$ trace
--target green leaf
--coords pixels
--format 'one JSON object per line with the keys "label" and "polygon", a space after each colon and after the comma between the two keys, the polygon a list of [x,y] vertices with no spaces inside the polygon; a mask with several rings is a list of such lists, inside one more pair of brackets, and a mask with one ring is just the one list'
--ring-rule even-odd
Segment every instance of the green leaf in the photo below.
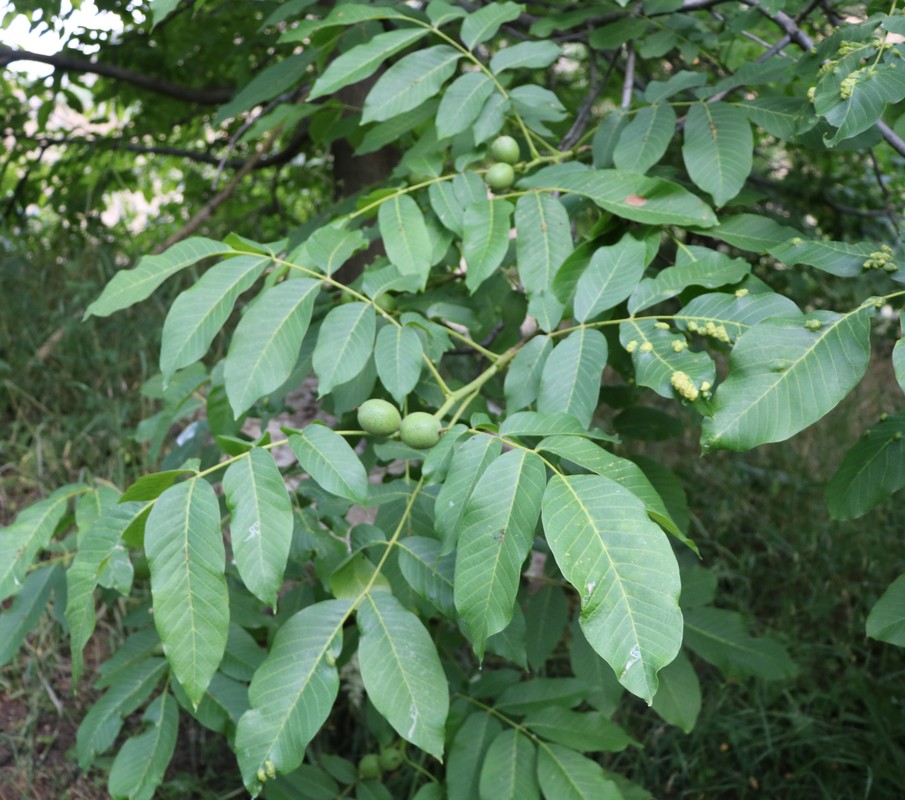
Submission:
{"label": "green leaf", "polygon": [[689,325],[696,327],[696,332],[706,334],[708,323],[715,329],[722,329],[732,343],[751,327],[767,319],[777,317],[792,319],[803,317],[802,313],[792,300],[784,296],[771,292],[755,293],[744,293],[706,293],[695,298],[679,312],[675,321],[680,330],[690,330]]}
{"label": "green leaf", "polygon": [[529,340],[519,351],[509,366],[506,376],[504,386],[507,410],[510,414],[535,402],[539,391],[542,372],[547,359],[553,349],[552,341],[548,336],[539,335]]}
{"label": "green leaf", "polygon": [[437,496],[435,507],[435,528],[440,537],[442,545],[441,553],[445,555],[454,549],[466,503],[490,463],[501,453],[501,443],[498,437],[479,434],[468,439],[455,450],[446,478]]}
{"label": "green leaf", "polygon": [[378,213],[378,222],[381,235],[389,258],[402,275],[415,275],[425,278],[430,267],[430,239],[423,215],[417,203],[407,195],[397,195],[382,203]]}
{"label": "green leaf", "polygon": [[355,302],[334,307],[326,316],[319,330],[317,342],[313,354],[313,368],[319,380],[318,392],[321,397],[327,394],[335,387],[353,379],[361,372],[371,355],[375,341],[376,317],[374,307],[371,303]]}
{"label": "green leaf", "polygon": [[870,611],[866,624],[866,634],[872,638],[905,648],[905,575],[901,575],[891,584]]}
{"label": "green leaf", "polygon": [[[705,85],[707,81],[707,74],[700,72],[683,70],[676,73],[665,81],[650,81],[645,88],[644,98],[647,103],[659,103],[685,90]],[[642,31],[646,30],[650,23],[647,21],[628,18],[627,24],[638,27]],[[613,26],[606,26],[604,31]],[[650,13],[646,8],[644,13]],[[619,45],[622,42],[617,40]]]}
{"label": "green leaf", "polygon": [[438,135],[442,138],[451,137],[471,127],[480,114],[487,99],[494,92],[494,83],[484,72],[469,72],[458,77],[445,91],[436,115],[436,124]]}
{"label": "green leaf", "polygon": [[236,327],[225,362],[224,378],[227,395],[234,413],[237,418],[260,398],[281,386],[287,379],[296,365],[301,345],[308,328],[315,299],[321,288],[321,281],[306,278],[284,281],[266,290],[248,309]]}
{"label": "green leaf", "polygon": [[606,114],[597,129],[592,140],[593,165],[597,168],[611,167],[613,163],[613,154],[622,130],[629,121],[629,115],[625,110],[618,108],[610,111]]}
{"label": "green leaf", "polygon": [[751,122],[773,136],[782,139],[791,139],[803,128],[803,124],[810,111],[807,101],[802,98],[775,96],[766,96],[743,101],[736,105],[743,110]]}
{"label": "green leaf", "polygon": [[100,297],[89,305],[82,320],[92,316],[104,317],[149,297],[167,278],[205,258],[231,253],[232,249],[220,242],[202,237],[192,237],[176,244],[160,255],[143,256],[134,269],[118,271],[104,289]]}
{"label": "green leaf", "polygon": [[328,716],[338,693],[339,679],[336,663],[342,648],[342,627],[353,605],[347,600],[327,600],[308,606],[288,619],[277,631],[272,648],[265,661],[255,674],[249,689],[250,708],[241,718],[236,732],[235,747],[245,786],[255,795],[262,788],[256,774],[269,761],[278,773],[291,773],[301,764],[307,746]]}
{"label": "green leaf", "polygon": [[[630,319],[620,325],[620,341],[632,357],[636,382],[640,385],[649,387],[662,396],[669,398],[684,398],[690,401],[696,400],[702,384],[713,385],[716,379],[716,370],[712,358],[705,352],[696,352],[688,349],[684,336],[657,327],[658,323],[652,319],[635,320]],[[691,383],[686,383],[687,388],[681,389],[673,381],[678,372],[688,377]]]}
{"label": "green leaf", "polygon": [[89,490],[82,484],[69,484],[55,491],[48,497],[24,509],[10,526],[0,529],[0,602],[20,591],[28,570],[38,553],[47,548],[57,526],[63,518],[71,498]]}
{"label": "green leaf", "polygon": [[453,554],[440,556],[440,543],[435,539],[418,536],[410,536],[400,539],[396,546],[399,553],[399,566],[406,580],[419,596],[431,603],[447,617],[455,618],[455,611],[453,588],[455,558]]}
{"label": "green leaf", "polygon": [[601,208],[622,218],[653,225],[672,224],[684,227],[709,227],[717,223],[713,212],[702,200],[679,185],[662,179],[605,169],[591,170],[572,165],[560,165],[545,168],[519,182],[522,188],[543,188],[549,191],[570,192],[585,196]]}
{"label": "green leaf", "polygon": [[806,240],[796,236],[777,245],[769,246],[768,251],[773,257],[787,265],[806,264],[817,268],[827,273],[841,277],[855,277],[863,274],[865,263],[876,248],[867,243],[856,243],[852,244],[843,242]]}
{"label": "green leaf", "polygon": [[644,173],[659,161],[665,153],[676,129],[676,114],[670,105],[665,102],[643,107],[622,130],[613,154],[613,160],[617,169],[628,172]]}
{"label": "green leaf", "polygon": [[573,249],[570,225],[567,211],[558,199],[539,192],[531,192],[520,197],[516,203],[515,224],[517,232],[516,249],[519,274],[530,298],[529,313],[536,318],[540,327],[547,331],[554,330],[562,317],[563,307],[553,292],[553,281],[559,267]]}
{"label": "green leaf", "polygon": [[649,516],[668,532],[687,542],[680,529],[670,515],[665,504],[656,489],[638,465],[627,459],[615,456],[589,440],[573,436],[556,436],[545,437],[538,445],[537,450],[553,453],[585,469],[614,481],[621,485],[641,500]]}
{"label": "green leaf", "polygon": [[702,444],[705,448],[744,450],[766,443],[785,440],[819,419],[837,405],[860,380],[866,370],[870,354],[870,306],[844,315],[823,311],[813,312],[804,323],[801,319],[770,319],[755,325],[740,337],[732,352],[728,378],[717,388],[712,415],[703,421]]}
{"label": "green leaf", "polygon": [[4,666],[13,659],[22,643],[35,626],[45,610],[59,572],[55,564],[32,571],[25,579],[21,590],[15,597],[11,606],[0,614],[0,667]]}
{"label": "green leaf", "polygon": [[702,286],[708,288],[715,288],[739,282],[751,271],[751,265],[742,258],[733,259],[724,253],[707,248],[695,246],[679,248],[676,258],[676,265],[662,270],[655,277],[643,279],[629,300],[628,309],[633,315],[658,303],[676,296],[689,286]]}
{"label": "green leaf", "polygon": [[81,674],[83,665],[82,653],[95,628],[96,621],[94,595],[101,568],[119,546],[125,531],[146,509],[146,504],[141,502],[126,502],[108,509],[82,534],[78,552],[66,574],[67,585],[66,618],[69,627],[73,682],[77,682]]}
{"label": "green leaf", "polygon": [[388,58],[427,35],[427,30],[423,28],[405,28],[379,34],[337,57],[317,80],[308,97],[309,101],[321,96],[333,94],[345,86],[362,80],[372,75]]}
{"label": "green leaf", "polygon": [[641,279],[647,264],[645,245],[627,233],[615,245],[600,247],[595,251],[587,267],[577,282],[574,303],[574,316],[580,322],[584,322],[626,300],[633,292]]}
{"label": "green leaf", "polygon": [[490,277],[503,261],[509,247],[510,221],[513,209],[512,205],[504,200],[483,200],[471,203],[465,209],[463,219],[463,248],[465,261],[467,266],[466,285],[472,294]]}
{"label": "green leaf", "polygon": [[510,100],[499,93],[494,93],[488,98],[481,113],[475,122],[472,130],[475,145],[479,145],[497,135],[502,129],[505,122],[505,116],[509,110]]}
{"label": "green leaf", "polygon": [[434,118],[439,101],[432,100],[422,104],[416,108],[371,127],[367,131],[355,151],[356,156],[374,152],[389,144],[398,142],[403,135],[417,128],[429,120]]}
{"label": "green leaf", "polygon": [[170,488],[157,500],[147,520],[144,545],[150,568],[155,625],[174,675],[195,705],[199,703],[222,658],[226,645],[229,623],[229,602],[225,576],[225,551],[220,529],[220,508],[212,486],[202,479],[191,479]]}
{"label": "green leaf", "polygon": [[119,498],[120,504],[134,501],[145,502],[154,500],[175,483],[178,478],[189,475],[195,474],[195,470],[185,469],[176,469],[143,475],[136,479]]}
{"label": "green leaf", "polygon": [[686,117],[682,152],[685,165],[689,175],[695,184],[711,194],[717,206],[722,206],[737,195],[742,188],[752,168],[753,137],[750,125],[744,112],[734,106],[723,102],[703,103],[692,105]]}
{"label": "green leaf", "polygon": [[758,214],[739,214],[720,218],[719,225],[707,229],[705,235],[728,243],[737,248],[751,252],[766,253],[770,248],[783,243],[796,233],[794,229],[780,224],[769,217]]}
{"label": "green leaf", "polygon": [[510,415],[500,424],[499,434],[509,437],[542,437],[557,434],[567,435],[612,441],[618,441],[617,438],[603,432],[597,428],[589,430],[574,416],[563,412],[543,413],[531,411],[521,411]]}
{"label": "green leaf", "polygon": [[462,237],[464,220],[465,208],[458,196],[451,181],[444,181],[431,184],[428,188],[429,199],[434,212],[445,227],[458,236]]}
{"label": "green leaf", "polygon": [[539,800],[540,794],[536,776],[537,753],[533,742],[518,730],[508,729],[497,735],[492,742],[485,757],[479,780],[479,800]]}
{"label": "green leaf", "polygon": [[833,519],[848,520],[862,516],[905,485],[905,411],[883,419],[866,431],[856,444],[847,451],[837,471],[828,482],[825,492],[828,509]]}
{"label": "green leaf", "polygon": [[368,495],[368,481],[365,469],[356,453],[343,437],[321,424],[314,423],[308,425],[299,433],[289,437],[289,444],[303,469],[326,491],[360,504],[366,504]]}
{"label": "green leaf", "polygon": [[[892,355],[892,363],[897,382],[901,390],[905,393],[905,339],[901,338],[894,344]],[[905,318],[900,313],[900,325],[905,325]]]}
{"label": "green leaf", "polygon": [[525,612],[525,619],[528,636],[526,650],[527,660],[533,670],[540,671],[556,649],[563,636],[569,617],[569,604],[564,590],[557,586],[545,585],[529,598]]}
{"label": "green leaf", "polygon": [[180,0],[151,0],[150,7],[153,19],[153,27],[156,27],[175,11],[179,4]]}
{"label": "green leaf", "polygon": [[456,735],[449,750],[446,772],[447,791],[449,800],[473,800],[479,796],[479,784],[481,772],[487,751],[491,743],[502,730],[502,725],[495,717],[483,712],[477,712],[468,716]]}
{"label": "green leaf", "polygon": [[577,590],[581,598],[581,627],[593,647],[611,666],[621,682],[628,690],[650,703],[657,690],[657,672],[672,661],[678,651],[682,636],[682,614],[677,603],[680,587],[678,567],[669,542],[659,528],[649,521],[643,504],[631,492],[613,481],[598,475],[553,476],[543,498],[543,523],[549,545],[564,576]]}
{"label": "green leaf", "polygon": [[97,755],[104,752],[113,745],[122,726],[124,718],[136,710],[144,702],[167,671],[167,661],[162,658],[150,658],[131,665],[119,672],[111,682],[109,690],[92,705],[79,726],[76,737],[76,747],[79,766],[86,771]]}
{"label": "green leaf", "polygon": [[362,679],[369,698],[376,708],[403,738],[440,759],[444,749],[444,728],[449,706],[447,681],[434,644],[420,620],[387,592],[377,591],[366,594],[356,613],[361,636],[358,653]]}
{"label": "green leaf", "polygon": [[502,25],[518,18],[525,7],[513,2],[498,2],[486,6],[468,15],[463,22],[460,37],[462,42],[469,50],[493,37]]}
{"label": "green leaf", "polygon": [[540,786],[546,800],[622,800],[621,794],[613,782],[606,779],[602,768],[595,762],[568,748],[555,744],[541,746],[538,755],[537,772]]}
{"label": "green leaf", "polygon": [[411,22],[411,18],[390,7],[374,7],[361,4],[348,3],[336,7],[325,17],[319,20],[304,19],[295,27],[285,32],[280,38],[279,42],[303,42],[316,32],[325,28],[341,26],[346,27],[373,20],[395,19]]}
{"label": "green leaf", "polygon": [[357,251],[363,249],[367,246],[367,241],[360,230],[346,230],[343,223],[335,223],[321,228],[314,232],[306,241],[304,247],[304,252],[312,262],[327,275],[332,275]]}
{"label": "green leaf", "polygon": [[94,685],[96,689],[102,689],[113,685],[119,680],[119,676],[137,664],[143,662],[159,650],[160,639],[149,618],[147,627],[141,628],[129,635],[116,652],[105,661],[101,662],[98,668],[98,679]]}
{"label": "green leaf", "polygon": [[728,677],[743,677],[752,676],[767,680],[789,680],[797,674],[797,667],[783,646],[770,637],[752,637],[747,633],[742,615],[726,610],[705,606],[685,610],[685,643],[695,654],[717,667]]}
{"label": "green leaf", "polygon": [[551,41],[525,41],[506,47],[494,54],[490,62],[490,68],[493,73],[498,74],[504,71],[514,69],[534,69],[545,68],[557,60],[562,54],[562,48],[558,45]]}
{"label": "green leaf", "polygon": [[255,447],[244,457],[230,465],[223,477],[223,488],[227,504],[231,512],[230,531],[234,558],[241,578],[250,591],[263,602],[275,608],[289,553],[293,530],[292,506],[280,472],[269,451]]}
{"label": "green leaf", "polygon": [[126,741],[116,755],[108,779],[108,790],[113,800],[151,800],[163,779],[167,768],[175,751],[178,731],[178,709],[176,701],[169,692],[164,692],[147,707],[142,719],[151,726],[147,731]]}
{"label": "green leaf", "polygon": [[701,689],[699,680],[693,666],[684,651],[680,651],[676,659],[659,673],[660,685],[652,705],[653,710],[667,722],[680,728],[686,733],[690,733],[694,728],[701,709]]}
{"label": "green leaf", "polygon": [[384,121],[417,107],[426,100],[437,94],[444,83],[455,72],[457,63],[463,54],[448,45],[436,45],[407,55],[388,69],[378,80],[365,100],[362,118],[362,124],[374,121]]}
{"label": "green leaf", "polygon": [[593,415],[597,407],[602,373],[607,360],[608,348],[604,335],[595,329],[583,327],[571,333],[557,345],[545,363],[541,378],[537,408],[542,413],[563,412],[572,415],[586,428],[590,426]]}
{"label": "green leaf", "polygon": [[264,659],[264,654],[257,642],[245,629],[235,622],[230,622],[229,633],[225,652],[220,668],[221,673],[242,682],[249,682]]}
{"label": "green leaf", "polygon": [[382,383],[398,404],[402,404],[406,396],[411,393],[419,380],[422,368],[423,345],[415,330],[408,326],[385,325],[381,330],[377,337],[374,355],[377,371]]}
{"label": "green leaf", "polygon": [[[860,68],[839,80],[835,76],[827,75],[828,80],[821,82],[815,95],[814,111],[838,129],[832,137],[825,137],[826,144],[831,147],[844,140],[849,139],[870,128],[881,118],[888,104],[898,104],[905,96],[905,74],[896,59],[884,64],[875,64]],[[842,93],[847,81],[853,81],[848,98]]]}
{"label": "green leaf", "polygon": [[528,127],[544,136],[552,136],[553,132],[543,123],[562,121],[567,115],[565,108],[555,93],[545,88],[532,84],[518,86],[510,91],[510,98],[516,111]]}
{"label": "green leaf", "polygon": [[289,775],[278,775],[275,780],[268,780],[264,790],[264,800],[334,800],[341,795],[341,789],[334,779],[326,771],[308,764],[303,764]]}
{"label": "green leaf", "polygon": [[270,262],[270,258],[250,255],[230,259],[208,270],[197,283],[177,297],[170,308],[163,326],[160,357],[160,368],[166,382],[175,371],[195,362],[205,354],[214,338],[228,318],[239,295],[252,286]]}
{"label": "green leaf", "polygon": [[527,628],[524,615],[517,602],[513,607],[512,619],[503,630],[489,637],[486,642],[486,651],[502,658],[518,666],[523,670],[527,671],[529,667],[527,659]]}
{"label": "green leaf", "polygon": [[460,526],[455,574],[455,605],[468,627],[469,635],[479,660],[483,659],[486,638],[504,629],[511,619],[523,563],[532,546],[546,474],[543,462],[536,454],[523,449],[510,451],[496,459],[485,471],[468,499]]}
{"label": "green leaf", "polygon": [[[618,725],[610,720],[601,712],[576,712],[557,706],[548,706],[532,713],[524,722],[525,727],[548,740],[574,749],[580,752],[619,752],[625,749],[632,741],[626,732]],[[662,676],[670,667],[666,667],[661,673]]]}
{"label": "green leaf", "polygon": [[462,18],[467,15],[467,11],[444,0],[430,0],[426,9],[428,17],[437,29],[448,23]]}
{"label": "green leaf", "polygon": [[262,69],[226,103],[219,108],[212,124],[218,126],[227,120],[266,102],[292,89],[301,83],[308,69],[318,56],[315,48],[306,48],[304,52],[291,55]]}

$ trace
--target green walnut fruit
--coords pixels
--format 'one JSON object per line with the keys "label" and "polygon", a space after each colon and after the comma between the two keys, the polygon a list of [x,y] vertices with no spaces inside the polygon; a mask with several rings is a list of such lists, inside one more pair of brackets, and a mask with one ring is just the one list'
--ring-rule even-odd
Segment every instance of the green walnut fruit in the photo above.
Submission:
{"label": "green walnut fruit", "polygon": [[383,293],[374,300],[375,305],[380,309],[386,312],[390,312],[396,309],[396,302],[394,296],[387,293]]}
{"label": "green walnut fruit", "polygon": [[399,768],[403,762],[403,756],[399,749],[392,747],[387,747],[380,752],[379,761],[381,767],[384,771],[391,772]]}
{"label": "green walnut fruit", "polygon": [[405,417],[401,422],[400,431],[401,440],[407,445],[417,449],[423,449],[432,447],[438,443],[440,438],[441,422],[433,416],[425,412],[413,412]]}
{"label": "green walnut fruit", "polygon": [[488,169],[485,175],[485,181],[490,188],[496,191],[507,189],[514,183],[515,175],[513,168],[510,164],[506,163],[498,162]]}
{"label": "green walnut fruit", "polygon": [[357,416],[360,427],[370,434],[382,436],[390,436],[400,429],[401,416],[397,408],[387,401],[380,399],[370,399],[361,404],[358,409]]}
{"label": "green walnut fruit", "polygon": [[490,148],[490,155],[496,161],[511,164],[518,163],[520,159],[520,149],[516,140],[510,136],[500,136],[493,141]]}
{"label": "green walnut fruit", "polygon": [[358,764],[358,773],[361,778],[366,779],[379,779],[382,773],[382,770],[379,758],[377,754],[366,754],[360,760]]}

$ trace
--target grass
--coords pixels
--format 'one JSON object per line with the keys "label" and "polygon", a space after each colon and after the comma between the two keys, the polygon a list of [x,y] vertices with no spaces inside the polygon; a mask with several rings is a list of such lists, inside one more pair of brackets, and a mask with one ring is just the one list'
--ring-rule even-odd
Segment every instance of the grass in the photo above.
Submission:
{"label": "grass", "polygon": [[[111,318],[81,322],[82,313],[101,285],[117,268],[115,249],[98,245],[60,263],[13,254],[0,255],[0,296],[8,299],[10,311],[0,316],[0,524],[7,524],[19,509],[61,484],[91,475],[122,485],[145,469],[143,449],[129,440],[129,432],[148,410],[138,388],[155,370],[163,306],[153,301]],[[86,275],[99,275],[98,280],[85,280]]]}

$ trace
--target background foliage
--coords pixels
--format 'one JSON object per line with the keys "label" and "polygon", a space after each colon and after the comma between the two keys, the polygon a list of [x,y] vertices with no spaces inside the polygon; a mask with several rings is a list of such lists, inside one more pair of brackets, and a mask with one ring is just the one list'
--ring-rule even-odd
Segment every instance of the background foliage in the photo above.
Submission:
{"label": "background foliage", "polygon": [[[111,3],[122,33],[76,32],[43,80],[5,74],[4,279],[23,311],[4,316],[7,446],[15,476],[3,484],[11,523],[0,532],[3,664],[50,623],[69,635],[73,686],[96,625],[113,626],[116,648],[91,677],[101,693],[80,724],[74,752],[83,771],[112,750],[106,788],[115,797],[150,797],[164,778],[181,731],[200,725],[229,742],[248,791],[272,797],[642,797],[680,792],[819,791],[825,796],[894,792],[903,759],[894,735],[895,651],[862,641],[861,618],[870,637],[902,645],[902,579],[875,600],[901,564],[878,511],[860,563],[832,547],[840,527],[819,531],[797,505],[825,481],[828,512],[839,521],[861,517],[902,486],[901,415],[892,380],[905,385],[898,344],[901,167],[901,16],[894,7],[696,2],[544,4],[322,4],[300,1],[275,4],[156,3],[142,10]],[[444,437],[428,451],[363,433],[353,409],[375,393],[443,421]],[[757,463],[723,455],[691,460],[698,425],[702,449],[743,450],[788,439],[815,424],[816,459],[781,446]],[[498,134],[516,137],[515,187],[485,175]],[[803,593],[822,628],[838,627],[837,593],[846,599],[842,640],[829,643],[795,617]],[[826,712],[856,699],[866,738],[825,725]],[[38,25],[62,23],[61,8],[17,3]],[[811,588],[825,563],[853,580]],[[324,426],[293,406],[313,402],[312,373]],[[839,404],[864,378],[869,400]],[[36,56],[0,47],[4,65]],[[855,443],[850,416],[872,425]],[[382,770],[354,759],[381,750]],[[35,313],[52,299],[52,329]]]}

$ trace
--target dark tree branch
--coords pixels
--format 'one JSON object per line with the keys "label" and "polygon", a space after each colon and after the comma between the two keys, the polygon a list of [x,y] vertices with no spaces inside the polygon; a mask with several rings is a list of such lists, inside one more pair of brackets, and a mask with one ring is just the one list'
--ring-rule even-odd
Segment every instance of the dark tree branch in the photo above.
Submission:
{"label": "dark tree branch", "polygon": [[227,186],[216,195],[197,212],[181,229],[171,236],[155,249],[155,253],[162,253],[178,242],[187,238],[200,228],[233,193],[246,175],[248,175],[263,158],[265,154],[272,146],[282,129],[278,126],[270,134],[263,144],[262,149],[244,164],[237,172]]}
{"label": "dark tree branch", "polygon": [[602,81],[597,81],[597,69],[594,54],[590,52],[589,65],[589,88],[587,96],[578,113],[573,124],[560,143],[558,149],[562,151],[570,149],[580,140],[590,121],[594,102],[604,87],[613,69],[619,52],[615,50]]}
{"label": "dark tree branch", "polygon": [[113,65],[67,55],[60,53],[47,55],[0,46],[0,67],[5,67],[14,62],[21,61],[33,61],[50,65],[57,71],[95,74],[142,88],[152,92],[188,102],[203,105],[219,105],[229,100],[236,90],[230,88],[217,88],[201,89],[173,84],[155,77]]}
{"label": "dark tree branch", "polygon": [[[161,145],[145,145],[120,139],[57,137],[26,137],[15,131],[6,128],[3,135],[11,135],[19,139],[33,142],[35,146],[45,149],[51,146],[77,146],[98,147],[113,150],[120,150],[139,154],[162,155],[183,158],[194,162],[219,166],[223,162],[222,158],[203,152]],[[307,130],[302,125],[293,134],[284,149],[268,157],[253,159],[255,170],[284,165],[300,152],[307,136]],[[237,158],[225,161],[225,167],[229,169],[242,169],[250,160]]]}

